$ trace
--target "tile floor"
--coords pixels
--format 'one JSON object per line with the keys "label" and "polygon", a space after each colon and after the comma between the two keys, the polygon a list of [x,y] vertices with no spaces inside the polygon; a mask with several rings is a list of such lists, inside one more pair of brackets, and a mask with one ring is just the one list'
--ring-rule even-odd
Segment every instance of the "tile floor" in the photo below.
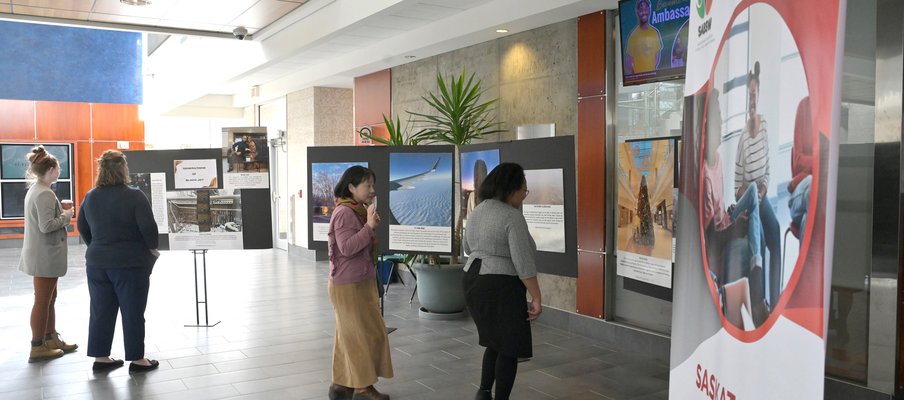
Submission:
{"label": "tile floor", "polygon": [[[245,251],[213,251],[208,254],[209,322],[223,321],[214,328],[188,328],[183,325],[195,323],[192,256],[188,251],[165,252],[154,270],[147,314],[147,356],[161,361],[160,370],[130,377],[125,367],[101,376],[90,373],[92,359],[85,356],[89,302],[84,269],[84,247],[71,246],[69,274],[60,280],[56,324],[64,339],[84,346],[77,352],[52,361],[30,364],[26,363],[30,331],[27,323],[32,301],[32,279],[17,270],[18,249],[0,249],[0,385],[0,399],[325,399],[330,379],[330,360],[334,320],[326,289],[328,264],[291,257],[279,250]],[[662,362],[637,357],[543,324],[542,319],[534,325],[534,359],[520,364],[513,399],[667,399],[668,366]],[[376,384],[395,400],[472,399],[478,382],[482,348],[477,345],[476,329],[470,320],[446,322],[418,319],[417,304],[407,304],[412,289],[394,283],[387,295],[385,322],[399,329],[390,335],[396,377]],[[117,330],[113,357],[123,357],[121,336]]]}

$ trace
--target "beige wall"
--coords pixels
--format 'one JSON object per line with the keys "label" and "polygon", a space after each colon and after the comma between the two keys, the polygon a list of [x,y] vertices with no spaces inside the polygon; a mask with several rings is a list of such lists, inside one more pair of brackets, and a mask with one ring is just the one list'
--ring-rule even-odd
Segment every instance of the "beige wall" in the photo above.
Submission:
{"label": "beige wall", "polygon": [[[575,135],[577,130],[577,20],[563,22],[464,48],[392,68],[392,115],[399,115],[404,125],[408,116],[407,112],[428,112],[427,104],[420,98],[429,91],[437,91],[436,74],[441,73],[446,79],[450,74],[459,75],[465,68],[467,74],[476,73],[486,91],[482,99],[499,98],[495,112],[505,132],[486,139],[490,141],[511,140],[516,139],[516,127],[522,125],[555,123],[557,136]],[[542,274],[539,279],[545,305],[572,312],[576,309],[576,279]]]}
{"label": "beige wall", "polygon": [[[352,89],[314,87],[287,94],[287,125],[289,172],[289,193],[296,194],[302,188],[307,196],[307,146],[329,146],[352,145],[354,137],[353,102]],[[294,196],[294,235],[290,239],[290,244],[307,248],[308,236],[307,230],[308,216],[307,198]]]}

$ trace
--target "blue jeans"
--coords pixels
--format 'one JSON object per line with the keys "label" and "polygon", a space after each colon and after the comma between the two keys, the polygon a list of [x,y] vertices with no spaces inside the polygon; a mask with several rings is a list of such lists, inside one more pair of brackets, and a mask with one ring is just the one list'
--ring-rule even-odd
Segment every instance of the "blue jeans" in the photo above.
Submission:
{"label": "blue jeans", "polygon": [[799,227],[799,231],[802,235],[806,226],[808,206],[809,206],[812,178],[811,174],[799,182],[795,189],[791,194],[789,200],[789,205],[791,220],[791,222]]}
{"label": "blue jeans", "polygon": [[778,299],[781,282],[781,229],[774,210],[768,197],[764,197],[760,204],[760,217],[766,246],[769,251],[769,263],[764,265],[764,271],[767,277],[768,290],[769,296],[767,300],[774,305]]}
{"label": "blue jeans", "polygon": [[145,323],[144,315],[148,298],[151,269],[143,267],[129,268],[99,268],[88,266],[86,270],[90,297],[90,313],[88,339],[88,357],[103,357],[110,356],[118,310],[122,315],[123,336],[126,360],[131,361],[144,358]]}
{"label": "blue jeans", "polygon": [[761,247],[763,232],[763,227],[761,223],[761,214],[757,188],[756,184],[752,183],[747,188],[743,195],[737,202],[734,209],[731,214],[732,223],[736,222],[739,217],[746,213],[748,220],[747,239],[750,249],[752,257],[761,257]]}

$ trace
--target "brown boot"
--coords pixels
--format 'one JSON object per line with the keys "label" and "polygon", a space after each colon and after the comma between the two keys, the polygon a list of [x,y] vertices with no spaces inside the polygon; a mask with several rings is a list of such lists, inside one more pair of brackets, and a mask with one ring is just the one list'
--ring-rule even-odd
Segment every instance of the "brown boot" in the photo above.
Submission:
{"label": "brown boot", "polygon": [[78,344],[68,344],[62,340],[58,332],[54,332],[47,335],[48,336],[45,340],[45,344],[48,348],[61,350],[65,353],[70,353],[74,351],[78,348]]}
{"label": "brown boot", "polygon": [[390,400],[390,396],[381,393],[376,390],[373,386],[369,386],[369,387],[361,389],[355,389],[352,400]]}
{"label": "brown boot", "polygon": [[30,355],[28,361],[30,363],[46,360],[58,358],[63,356],[64,352],[61,350],[48,347],[46,343],[38,346],[32,346],[31,348]]}
{"label": "brown boot", "polygon": [[330,385],[328,395],[329,400],[351,400],[355,389],[340,385],[334,383]]}

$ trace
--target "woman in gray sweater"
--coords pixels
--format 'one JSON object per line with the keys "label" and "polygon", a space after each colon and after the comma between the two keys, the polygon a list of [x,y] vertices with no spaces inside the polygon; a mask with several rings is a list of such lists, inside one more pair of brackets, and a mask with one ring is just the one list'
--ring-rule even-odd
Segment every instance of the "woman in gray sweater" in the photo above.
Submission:
{"label": "woman in gray sweater", "polygon": [[[468,309],[477,326],[480,345],[486,347],[483,359],[480,387],[474,399],[491,400],[491,388],[496,385],[495,400],[509,400],[517,370],[517,358],[532,357],[530,322],[540,315],[542,308],[535,261],[536,247],[520,208],[529,191],[523,169],[519,164],[503,163],[493,169],[478,189],[480,203],[469,217],[467,230],[463,242],[464,248],[469,257],[463,282]],[[526,292],[531,298],[529,308],[526,301]]]}
{"label": "woman in gray sweater", "polygon": [[63,210],[51,186],[59,178],[60,168],[58,160],[41,146],[36,146],[28,156],[29,166],[26,176],[33,181],[24,199],[25,232],[19,270],[33,277],[35,297],[30,320],[32,332],[31,348],[29,362],[51,359],[76,350],[78,345],[64,343],[56,331],[55,322],[55,304],[58,278],[64,276],[67,271],[67,228],[70,224],[74,209]]}

